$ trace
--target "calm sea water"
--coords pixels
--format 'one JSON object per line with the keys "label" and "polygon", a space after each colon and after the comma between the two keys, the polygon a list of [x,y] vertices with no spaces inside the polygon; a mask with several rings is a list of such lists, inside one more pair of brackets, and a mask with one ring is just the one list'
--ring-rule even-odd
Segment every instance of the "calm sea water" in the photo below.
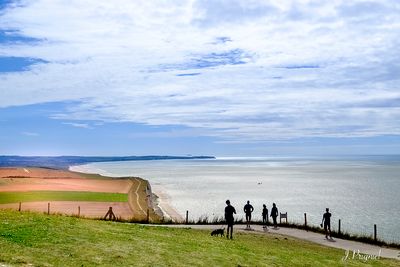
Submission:
{"label": "calm sea water", "polygon": [[378,237],[393,242],[400,242],[400,157],[363,157],[361,158],[329,159],[272,158],[221,158],[213,160],[179,160],[118,162],[96,163],[72,167],[77,171],[98,173],[111,176],[138,176],[149,180],[155,193],[161,192],[167,193],[170,198],[170,204],[183,216],[188,209],[191,218],[223,216],[226,199],[230,199],[238,212],[238,217],[243,217],[243,207],[246,201],[250,200],[254,207],[254,217],[261,219],[262,204],[266,204],[269,210],[275,201],[280,212],[288,212],[289,221],[303,222],[305,213],[310,224],[319,225],[326,207],[329,207],[332,213],[332,227],[337,230],[338,219],[342,220],[342,230],[354,233],[373,234],[373,225],[377,223]]}

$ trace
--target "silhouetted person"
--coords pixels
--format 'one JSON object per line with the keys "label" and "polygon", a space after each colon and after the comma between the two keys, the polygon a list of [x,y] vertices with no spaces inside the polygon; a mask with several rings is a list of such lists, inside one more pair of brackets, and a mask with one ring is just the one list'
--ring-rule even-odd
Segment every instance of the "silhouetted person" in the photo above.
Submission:
{"label": "silhouetted person", "polygon": [[274,226],[274,228],[277,228],[277,224],[278,210],[275,203],[273,203],[273,206],[271,210],[271,214],[270,217],[272,217]]}
{"label": "silhouetted person", "polygon": [[252,213],[254,209],[252,205],[251,206],[250,201],[247,201],[247,203],[244,207],[244,210],[246,217],[247,228],[250,228],[251,217],[251,213]]}
{"label": "silhouetted person", "polygon": [[234,207],[230,205],[230,201],[228,199],[226,202],[227,206],[225,208],[225,218],[227,225],[227,233],[226,237],[229,238],[229,232],[230,234],[230,239],[232,239],[233,229],[234,219],[233,214],[236,214],[236,211]]}
{"label": "silhouetted person", "polygon": [[265,204],[263,204],[262,216],[263,224],[264,224],[263,228],[266,228],[267,227],[268,219],[268,209],[267,209]]}
{"label": "silhouetted person", "polygon": [[325,237],[328,238],[328,230],[329,232],[329,236],[331,239],[331,234],[330,223],[331,213],[329,212],[329,208],[326,208],[326,212],[323,215],[321,226],[321,228],[323,224],[325,235]]}

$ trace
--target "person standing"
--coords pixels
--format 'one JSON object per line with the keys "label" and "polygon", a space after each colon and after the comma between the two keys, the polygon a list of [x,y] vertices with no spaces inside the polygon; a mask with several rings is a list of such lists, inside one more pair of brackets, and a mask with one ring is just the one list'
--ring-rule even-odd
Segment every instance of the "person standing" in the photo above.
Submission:
{"label": "person standing", "polygon": [[254,210],[253,206],[250,203],[250,201],[247,201],[247,203],[244,207],[244,211],[246,216],[246,221],[247,225],[246,228],[250,228],[251,218],[251,214]]}
{"label": "person standing", "polygon": [[226,237],[229,238],[229,232],[230,234],[230,239],[232,239],[233,232],[233,228],[234,220],[233,214],[236,214],[236,211],[234,207],[230,205],[230,201],[228,200],[226,200],[227,207],[226,205],[225,210],[225,218],[227,225],[227,233]]}
{"label": "person standing", "polygon": [[277,222],[278,212],[278,208],[277,208],[275,203],[273,203],[273,206],[271,210],[271,214],[270,217],[272,217],[274,226],[274,228],[277,228]]}
{"label": "person standing", "polygon": [[325,234],[325,237],[328,238],[328,230],[329,232],[329,237],[332,238],[331,235],[330,221],[331,217],[331,213],[329,212],[329,208],[326,208],[326,212],[323,215],[321,226],[321,227],[323,226]]}
{"label": "person standing", "polygon": [[263,204],[262,216],[263,224],[264,224],[263,228],[267,228],[268,220],[268,210],[265,204]]}

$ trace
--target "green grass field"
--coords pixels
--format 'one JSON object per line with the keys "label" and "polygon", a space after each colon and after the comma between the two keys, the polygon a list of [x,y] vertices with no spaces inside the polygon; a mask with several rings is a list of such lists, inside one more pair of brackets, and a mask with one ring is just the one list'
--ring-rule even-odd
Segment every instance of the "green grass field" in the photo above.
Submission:
{"label": "green grass field", "polygon": [[325,247],[295,239],[269,234],[237,234],[234,240],[228,240],[222,237],[211,237],[208,231],[185,229],[178,229],[82,219],[57,215],[49,216],[37,213],[9,211],[0,210],[0,265],[35,266],[399,266],[399,261],[382,259],[365,262],[358,260],[340,261],[344,254],[342,250]]}
{"label": "green grass field", "polygon": [[0,192],[0,204],[13,203],[21,202],[44,201],[85,201],[108,202],[128,202],[128,194],[114,193],[90,192],[66,191],[31,191],[29,192]]}

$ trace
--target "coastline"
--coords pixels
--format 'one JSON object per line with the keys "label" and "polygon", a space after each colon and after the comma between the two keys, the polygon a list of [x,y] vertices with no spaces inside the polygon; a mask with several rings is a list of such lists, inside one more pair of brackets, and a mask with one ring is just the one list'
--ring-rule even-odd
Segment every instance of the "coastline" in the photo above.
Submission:
{"label": "coastline", "polygon": [[[147,204],[152,207],[157,214],[161,217],[167,220],[171,220],[174,222],[181,222],[185,220],[172,206],[170,202],[170,197],[160,185],[151,185],[150,181],[146,179],[139,177],[140,178],[147,181],[149,185],[150,193],[152,202]],[[87,169],[81,167],[85,165],[73,165],[68,167],[68,170],[74,172],[86,174],[94,174],[103,175],[95,171]],[[114,177],[111,173],[106,175],[109,177]]]}
{"label": "coastline", "polygon": [[[398,175],[400,168],[397,162],[388,161],[380,162],[360,160],[305,161],[301,159],[283,161],[279,160],[224,160],[187,162],[183,161],[124,162],[103,164],[97,163],[86,165],[83,169],[101,174],[132,175],[148,178],[157,196],[153,207],[160,206],[164,214],[172,215],[165,206],[172,206],[185,219],[185,211],[189,210],[190,219],[195,221],[199,218],[213,218],[222,213],[224,201],[229,198],[236,208],[250,199],[255,208],[254,219],[261,219],[259,209],[263,203],[270,207],[272,202],[277,203],[280,210],[288,213],[289,221],[298,224],[304,224],[304,213],[307,213],[307,225],[319,226],[321,213],[328,206],[333,212],[332,227],[338,230],[338,221],[341,220],[341,231],[352,233],[360,236],[373,234],[374,224],[377,225],[379,239],[398,243],[399,234],[396,230],[396,216],[388,216],[388,210],[395,210],[398,184]],[[370,204],[376,205],[376,209],[381,210],[386,220],[375,219],[370,208]],[[384,199],[386,205],[374,199]],[[356,207],[349,203],[357,203]],[[360,185],[363,189],[359,190]]]}
{"label": "coastline", "polygon": [[[126,184],[118,187],[122,192],[114,188],[112,192],[116,190],[121,193],[125,192],[129,189],[135,189],[137,194],[139,187],[143,193],[145,190],[145,195],[141,195],[141,204],[137,203],[145,215],[145,207],[154,211],[159,217],[151,221],[156,222],[162,218],[161,222],[169,224],[172,223],[184,223],[184,219],[171,204],[171,198],[162,185],[155,183],[155,194],[152,190],[149,181],[139,178],[143,182],[136,187],[129,186],[128,188]],[[49,182],[50,181],[65,184],[64,177],[54,177],[54,173],[65,175],[62,171],[44,169],[22,168],[17,169],[11,168],[0,168],[0,170],[6,170],[8,175],[2,177],[8,179],[25,179],[31,176],[37,176],[39,172],[46,177],[42,177],[43,181]],[[388,242],[382,239],[374,240],[370,237],[365,235],[350,234],[346,232],[337,232],[334,228],[332,232],[335,238],[339,238],[382,246],[392,247],[398,249],[400,244],[393,242]],[[102,217],[104,210],[104,204],[108,207],[111,202],[106,202],[102,203],[98,202],[94,203],[89,201],[88,203],[80,202],[80,206],[85,213],[84,216],[93,217]],[[76,209],[77,205],[76,201],[62,201],[52,200],[52,210],[58,212],[62,211],[72,215],[76,214]],[[41,212],[46,212],[46,208],[49,209],[47,205],[48,201],[34,202],[28,202],[23,204],[23,209],[31,210],[35,209]],[[290,222],[286,222],[281,228],[297,228],[320,234],[322,230],[318,227],[312,226],[307,226]],[[138,180],[138,177],[133,178],[126,176],[124,180],[114,179],[107,177],[112,179],[102,180],[98,180],[102,183],[124,181]],[[17,203],[2,205],[6,208],[18,209]],[[128,213],[128,209],[124,207],[117,207],[119,214]],[[68,181],[74,182],[78,178],[73,179],[69,178]],[[95,181],[95,180],[84,178],[84,181]],[[220,223],[219,221],[218,220],[210,223]],[[129,215],[132,210],[132,206],[130,206]],[[113,206],[121,203],[112,203]],[[92,189],[94,191],[98,191],[98,188]],[[76,171],[74,175],[80,175]],[[107,184],[105,188],[110,189]],[[99,208],[94,207],[100,204]],[[210,224],[206,220],[205,224]],[[87,173],[80,172],[82,175]],[[144,200],[146,195],[147,202]],[[14,171],[9,174],[8,171]],[[95,213],[91,212],[95,209]],[[255,223],[259,223],[256,219]],[[22,209],[20,204],[19,209]],[[38,179],[34,177],[32,179]]]}
{"label": "coastline", "polygon": [[166,218],[167,220],[171,220],[174,222],[183,222],[184,218],[171,206],[170,201],[170,197],[166,192],[161,189],[156,189],[158,190],[153,190],[153,204],[154,202],[157,209],[162,213],[162,217]]}

